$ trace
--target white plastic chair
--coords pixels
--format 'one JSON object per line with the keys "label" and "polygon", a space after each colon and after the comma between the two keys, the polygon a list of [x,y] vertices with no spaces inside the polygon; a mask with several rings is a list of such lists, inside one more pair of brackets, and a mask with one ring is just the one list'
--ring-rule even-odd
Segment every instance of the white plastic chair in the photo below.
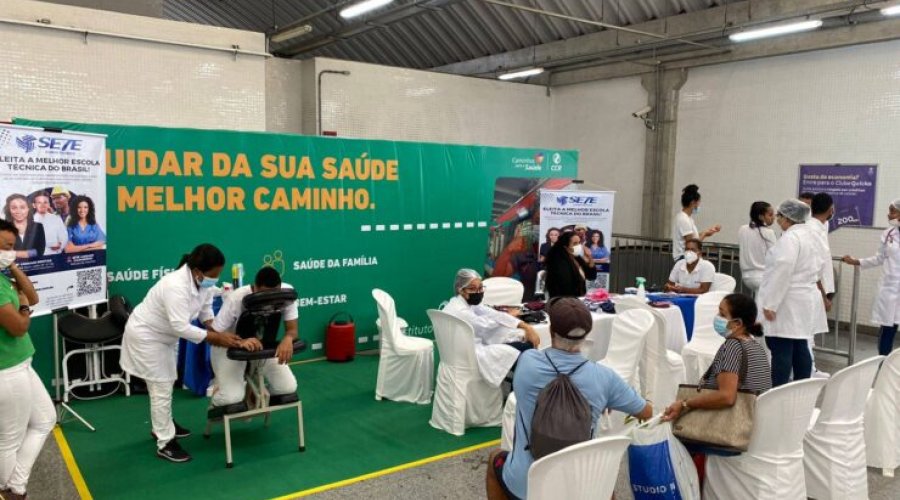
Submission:
{"label": "white plastic chair", "polygon": [[528,500],[589,500],[610,498],[614,490],[622,457],[630,442],[630,437],[616,436],[596,439],[573,445],[535,461],[528,470]]}
{"label": "white plastic chair", "polygon": [[494,277],[483,280],[484,292],[483,304],[490,306],[515,305],[522,304],[524,292],[524,285],[519,281],[512,278],[504,277]]}
{"label": "white plastic chair", "polygon": [[806,487],[803,478],[803,438],[808,427],[818,395],[827,381],[823,379],[806,379],[787,384],[768,391],[757,398],[753,429],[747,452],[737,456],[727,457],[709,455],[706,468],[706,482],[703,493],[703,499],[749,499],[776,498],[780,500],[807,500]]}
{"label": "white plastic chair", "polygon": [[716,354],[725,340],[713,329],[713,321],[718,312],[718,308],[720,303],[728,293],[723,291],[721,292],[708,292],[699,296],[695,302],[694,309],[694,322],[692,338],[682,350],[681,353],[685,368],[686,380],[691,384],[696,383],[712,363]]}
{"label": "white plastic chair", "polygon": [[716,273],[712,284],[709,291],[712,292],[726,292],[726,294],[733,293],[736,287],[736,280],[728,274]]}
{"label": "white plastic chair", "polygon": [[516,409],[517,401],[514,393],[510,393],[508,396],[503,408],[501,428],[501,437],[500,450],[512,451],[513,441],[515,433],[515,429]]}
{"label": "white plastic chair", "polygon": [[894,477],[894,471],[900,464],[900,348],[891,352],[883,362],[875,382],[874,387],[870,392],[866,406],[864,421],[864,430],[867,466],[882,469],[882,475],[889,477]]}
{"label": "white plastic chair", "polygon": [[499,426],[501,422],[502,400],[501,390],[487,383],[480,374],[475,357],[474,334],[472,327],[464,321],[452,315],[431,308],[427,313],[432,323],[440,357],[432,415],[429,425],[455,435],[463,435],[467,427],[488,426]]}
{"label": "white plastic chair", "polygon": [[612,335],[606,357],[599,362],[612,369],[630,385],[639,390],[638,375],[638,364],[644,349],[646,337],[655,327],[655,319],[649,311],[639,310],[627,310],[616,314],[612,328]]}
{"label": "white plastic chair", "polygon": [[376,302],[381,326],[381,346],[375,394],[375,400],[386,399],[399,402],[409,402],[419,404],[427,404],[431,401],[433,383],[434,363],[433,342],[428,339],[406,336],[401,331],[393,298],[382,290],[373,288],[372,295]]}
{"label": "white plastic chair", "polygon": [[832,375],[828,380],[824,390],[820,411],[813,415],[814,421],[804,440],[804,461],[807,495],[818,500],[839,499],[855,499],[864,500],[868,498],[867,475],[863,419],[867,397],[883,356],[876,356],[843,369]]}

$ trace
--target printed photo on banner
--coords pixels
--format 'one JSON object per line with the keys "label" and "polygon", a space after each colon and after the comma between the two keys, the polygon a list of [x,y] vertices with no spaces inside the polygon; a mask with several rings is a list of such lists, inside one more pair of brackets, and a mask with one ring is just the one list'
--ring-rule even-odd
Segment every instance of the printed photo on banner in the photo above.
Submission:
{"label": "printed photo on banner", "polygon": [[615,193],[610,191],[589,191],[581,190],[579,185],[570,183],[562,189],[547,188],[540,191],[540,233],[543,239],[538,253],[543,258],[562,233],[572,231],[578,234],[583,254],[590,257],[598,271],[597,278],[588,284],[588,288],[602,288],[608,290],[611,265],[611,255],[609,246],[612,234],[612,219]]}
{"label": "printed photo on banner", "polygon": [[835,210],[834,216],[829,222],[829,233],[843,226],[858,226],[871,227],[873,223],[876,193],[877,165],[869,164],[848,165],[844,164],[810,164],[800,166],[798,193],[816,193],[825,192],[832,196]]}
{"label": "printed photo on banner", "polygon": [[105,137],[93,135],[44,131],[39,129],[1,125],[0,130],[0,199],[3,203],[2,218],[12,223],[17,229],[15,245],[16,263],[33,281],[41,298],[35,312],[39,313],[63,307],[101,302],[106,298],[105,266],[106,262]]}

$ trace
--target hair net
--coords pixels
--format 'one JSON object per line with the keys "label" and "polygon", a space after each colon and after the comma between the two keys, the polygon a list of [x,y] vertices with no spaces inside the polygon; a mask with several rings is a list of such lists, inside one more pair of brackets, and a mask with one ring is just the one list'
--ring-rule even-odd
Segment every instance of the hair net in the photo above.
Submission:
{"label": "hair net", "polygon": [[811,207],[798,199],[788,199],[781,203],[778,208],[778,213],[790,220],[796,223],[803,223],[810,217]]}
{"label": "hair net", "polygon": [[463,268],[458,271],[455,278],[454,285],[454,292],[459,293],[461,289],[462,289],[469,285],[472,281],[476,279],[480,279],[481,277],[476,271],[467,268]]}
{"label": "hair net", "polygon": [[900,210],[900,199],[898,199],[894,201],[893,200],[892,205],[895,209]]}

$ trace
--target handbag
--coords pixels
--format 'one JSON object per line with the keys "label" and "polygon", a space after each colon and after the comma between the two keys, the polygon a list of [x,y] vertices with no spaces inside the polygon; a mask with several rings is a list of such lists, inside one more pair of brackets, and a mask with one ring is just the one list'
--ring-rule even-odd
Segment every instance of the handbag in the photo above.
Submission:
{"label": "handbag", "polygon": [[[711,409],[692,409],[680,415],[673,425],[674,435],[687,444],[692,444],[735,452],[747,451],[753,427],[756,401],[759,391],[739,390],[735,403],[731,408]],[[715,389],[703,389],[698,385],[681,384],[678,389],[677,400],[685,400],[695,395],[715,392]],[[746,379],[748,368],[748,355],[743,342],[741,342],[742,358],[738,386]],[[712,369],[712,365],[702,377],[701,382],[707,379]]]}

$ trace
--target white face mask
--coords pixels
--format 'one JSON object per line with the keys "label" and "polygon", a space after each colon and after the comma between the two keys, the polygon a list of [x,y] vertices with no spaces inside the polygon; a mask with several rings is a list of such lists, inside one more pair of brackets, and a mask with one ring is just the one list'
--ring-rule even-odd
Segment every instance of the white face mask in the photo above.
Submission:
{"label": "white face mask", "polygon": [[16,254],[15,250],[8,250],[4,251],[0,251],[0,269],[6,269],[14,262],[16,258]]}
{"label": "white face mask", "polygon": [[583,245],[579,244],[572,248],[574,256],[579,257],[583,256]]}
{"label": "white face mask", "polygon": [[891,227],[900,227],[900,220],[896,219],[889,219],[889,221],[888,222]]}
{"label": "white face mask", "polygon": [[698,256],[694,251],[689,250],[684,253],[684,256],[685,260],[688,264],[692,264],[697,261],[699,257]]}

